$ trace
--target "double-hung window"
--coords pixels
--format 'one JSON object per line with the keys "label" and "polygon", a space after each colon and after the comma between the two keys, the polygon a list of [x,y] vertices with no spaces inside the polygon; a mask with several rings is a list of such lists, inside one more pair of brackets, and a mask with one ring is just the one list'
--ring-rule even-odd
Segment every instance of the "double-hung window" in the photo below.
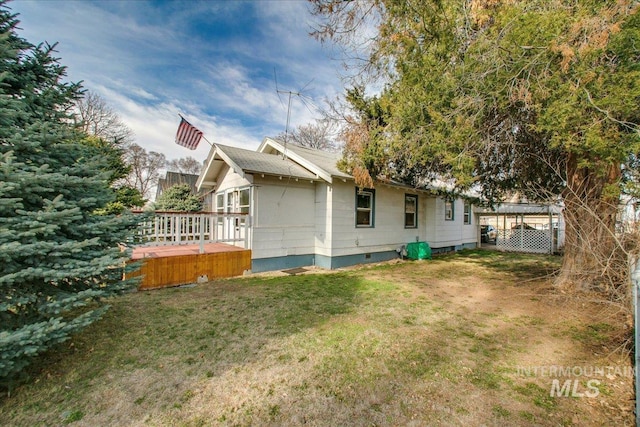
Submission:
{"label": "double-hung window", "polygon": [[246,188],[238,191],[239,195],[238,194],[239,199],[238,204],[239,213],[246,214],[247,216],[241,216],[241,222],[243,226],[246,221],[247,217],[250,212],[250,188]]}
{"label": "double-hung window", "polygon": [[445,205],[445,220],[449,221],[453,221],[454,219],[454,201],[445,200],[444,207]]}
{"label": "double-hung window", "polygon": [[[231,214],[236,214],[234,218],[235,226],[242,224],[244,225],[250,212],[251,191],[249,187],[237,190],[228,190],[226,193],[226,205],[222,205],[225,201],[224,194],[220,193],[217,197],[217,212],[225,212]],[[237,214],[245,214],[241,216]]]}
{"label": "double-hung window", "polygon": [[464,205],[464,224],[468,225],[471,224],[472,219],[471,218],[471,204],[467,202]]}
{"label": "double-hung window", "polygon": [[405,225],[405,228],[417,228],[417,217],[418,199],[418,195],[405,194],[405,200],[404,207],[405,217],[404,221]]}
{"label": "double-hung window", "polygon": [[226,205],[226,212],[229,213],[235,213],[234,193],[233,191],[230,191],[226,193],[227,204]]}
{"label": "double-hung window", "polygon": [[356,188],[356,227],[374,227],[375,190],[371,189],[366,189],[360,190]]}
{"label": "double-hung window", "polygon": [[224,193],[220,193],[216,194],[216,212],[219,213],[224,213]]}
{"label": "double-hung window", "polygon": [[218,215],[218,223],[221,224],[223,223],[223,215],[225,211],[224,197],[224,193],[219,193],[217,194],[216,195],[216,212]]}

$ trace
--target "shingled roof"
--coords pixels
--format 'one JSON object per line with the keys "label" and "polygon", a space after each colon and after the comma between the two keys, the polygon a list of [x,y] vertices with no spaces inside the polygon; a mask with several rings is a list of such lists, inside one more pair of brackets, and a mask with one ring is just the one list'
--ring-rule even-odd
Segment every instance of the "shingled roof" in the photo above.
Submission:
{"label": "shingled roof", "polygon": [[266,137],[258,149],[259,152],[268,153],[279,153],[284,155],[317,175],[324,180],[330,183],[333,182],[333,178],[338,178],[344,180],[353,178],[352,176],[339,170],[337,165],[342,156],[338,153],[325,151],[304,147],[294,144],[286,144],[280,140]]}
{"label": "shingled roof", "polygon": [[193,194],[199,194],[196,186],[198,175],[167,171],[165,177],[166,178],[159,178],[156,193],[156,201],[160,196],[161,194],[169,188],[175,185],[181,184],[185,184],[189,185]]}
{"label": "shingled roof", "polygon": [[[286,152],[292,152],[307,160],[328,173],[330,176],[348,179],[353,178],[352,176],[339,170],[337,166],[342,157],[342,153],[336,152],[326,151],[304,147],[296,144],[289,143],[286,146]],[[273,138],[272,141],[279,143],[284,150],[284,142]]]}
{"label": "shingled roof", "polygon": [[281,141],[270,138],[265,138],[257,151],[219,144],[214,144],[205,163],[205,167],[197,182],[200,188],[206,187],[210,188],[216,185],[216,178],[225,164],[235,172],[241,175],[248,174],[256,174],[312,180],[310,181],[323,180],[330,183],[334,177],[344,180],[352,179],[351,175],[344,173],[337,168],[337,164],[341,157],[339,153],[327,152],[291,144],[286,145]]}

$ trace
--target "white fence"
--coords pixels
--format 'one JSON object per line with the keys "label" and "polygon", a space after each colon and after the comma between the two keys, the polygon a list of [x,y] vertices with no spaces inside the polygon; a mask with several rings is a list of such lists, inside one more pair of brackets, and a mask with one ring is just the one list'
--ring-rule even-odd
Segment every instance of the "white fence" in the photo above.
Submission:
{"label": "white fence", "polygon": [[515,228],[517,229],[498,230],[498,234],[496,240],[496,247],[501,250],[518,252],[539,253],[553,253],[556,248],[557,244],[553,229],[540,230],[538,229],[527,229]]}
{"label": "white fence", "polygon": [[133,244],[151,246],[158,245],[179,245],[209,243],[219,242],[237,244],[242,244],[246,250],[249,246],[249,237],[250,217],[246,214],[201,212],[197,213],[175,212],[152,212],[148,213],[141,213],[144,217],[139,226],[138,232],[134,238]]}

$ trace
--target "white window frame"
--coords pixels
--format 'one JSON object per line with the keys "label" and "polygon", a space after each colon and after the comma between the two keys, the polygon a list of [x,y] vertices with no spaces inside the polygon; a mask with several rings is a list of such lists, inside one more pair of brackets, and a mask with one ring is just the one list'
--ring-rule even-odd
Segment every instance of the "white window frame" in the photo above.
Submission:
{"label": "white window frame", "polygon": [[[404,213],[404,227],[408,229],[413,229],[418,228],[418,195],[412,194],[405,194]],[[407,215],[412,215],[413,220],[413,224],[409,226],[407,219],[409,216]],[[413,200],[413,212],[407,204],[408,200]]]}
{"label": "white window frame", "polygon": [[[355,208],[355,226],[358,228],[373,228],[375,219],[375,190],[371,189],[366,189],[360,190],[356,187]],[[359,198],[362,196],[369,197],[369,207],[363,207],[359,206]],[[359,223],[359,219],[362,213],[366,213],[364,212],[368,212],[368,223]]]}
{"label": "white window frame", "polygon": [[226,200],[225,211],[227,213],[234,213],[234,207],[235,203],[234,196],[234,192],[232,191],[226,191],[225,194],[225,202]]}
{"label": "white window frame", "polygon": [[[251,187],[244,187],[242,188],[236,188],[217,193],[216,204],[216,211],[219,213],[229,213],[236,214],[241,213],[247,215],[242,217],[240,221],[236,221],[236,225],[245,223],[246,219],[250,214],[251,206]],[[223,196],[223,206],[219,206],[219,196]],[[246,203],[243,204],[242,198],[243,194],[246,194]]]}
{"label": "white window frame", "polygon": [[471,203],[467,202],[465,202],[464,207],[464,224],[469,226],[472,222],[472,207]]}
{"label": "white window frame", "polygon": [[455,201],[445,200],[444,201],[444,219],[447,221],[454,221],[455,219]]}
{"label": "white window frame", "polygon": [[[241,217],[241,225],[245,223],[250,212],[251,200],[251,194],[250,187],[246,187],[237,190],[237,200],[239,213],[246,214],[246,216]],[[242,204],[243,193],[246,193],[246,204]]]}
{"label": "white window frame", "polygon": [[220,192],[216,194],[215,202],[216,201],[215,211],[218,215],[218,223],[222,224],[223,220],[223,216],[220,214],[224,214],[225,210],[225,194],[224,192]]}

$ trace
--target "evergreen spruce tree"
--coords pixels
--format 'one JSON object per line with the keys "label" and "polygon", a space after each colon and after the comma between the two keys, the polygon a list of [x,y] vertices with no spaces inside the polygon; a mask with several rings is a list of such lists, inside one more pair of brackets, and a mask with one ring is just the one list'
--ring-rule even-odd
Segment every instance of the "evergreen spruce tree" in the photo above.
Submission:
{"label": "evergreen spruce tree", "polygon": [[119,249],[118,242],[124,242],[135,226],[135,219],[130,215],[119,216],[99,214],[114,198],[114,191],[108,186],[112,175],[108,163],[95,145],[84,143],[86,136],[74,130],[70,117],[72,104],[82,92],[79,83],[64,83],[65,69],[53,55],[55,45],[33,45],[17,35],[17,20],[2,0],[0,4],[0,382],[5,384],[23,370],[34,356],[69,338],[71,334],[97,320],[108,307],[102,300],[126,289],[130,284],[122,281],[122,267],[127,255]]}
{"label": "evergreen spruce tree", "polygon": [[203,207],[202,198],[192,193],[192,191],[188,184],[176,184],[163,192],[153,206],[156,210],[167,211],[196,212],[201,211]]}

